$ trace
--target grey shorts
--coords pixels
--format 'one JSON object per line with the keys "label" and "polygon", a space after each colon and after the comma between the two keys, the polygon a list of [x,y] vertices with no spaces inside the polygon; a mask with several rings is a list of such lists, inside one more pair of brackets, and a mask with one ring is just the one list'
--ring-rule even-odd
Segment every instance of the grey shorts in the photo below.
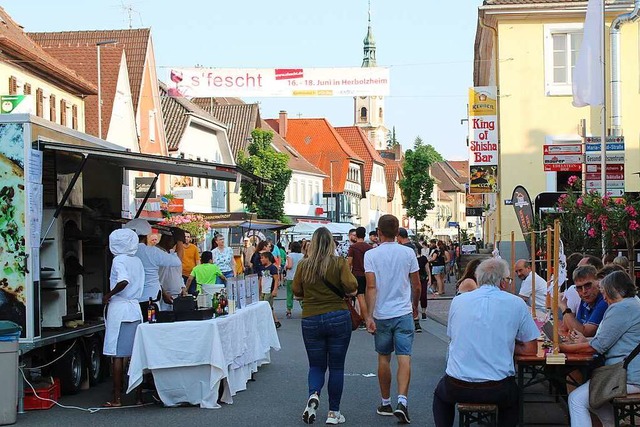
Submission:
{"label": "grey shorts", "polygon": [[138,321],[133,322],[121,322],[120,327],[116,349],[116,357],[129,357],[132,355],[132,351],[136,330],[138,326],[142,322]]}

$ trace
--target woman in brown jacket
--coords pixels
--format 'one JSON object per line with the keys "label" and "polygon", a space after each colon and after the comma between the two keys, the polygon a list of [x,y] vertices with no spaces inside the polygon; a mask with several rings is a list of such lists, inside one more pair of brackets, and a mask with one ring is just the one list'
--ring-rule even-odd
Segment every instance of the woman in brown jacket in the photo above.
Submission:
{"label": "woman in brown jacket", "polygon": [[328,389],[329,403],[329,410],[326,424],[338,424],[346,422],[340,411],[340,403],[344,380],[344,363],[351,336],[351,320],[350,313],[344,300],[344,295],[356,295],[357,283],[345,259],[335,256],[335,244],[329,230],[323,226],[314,232],[308,251],[308,257],[300,261],[292,286],[294,294],[303,300],[302,324],[302,334],[309,361],[309,372],[308,376],[309,396],[303,415],[304,422],[310,424],[316,420],[316,411],[319,405],[319,396],[325,381],[327,366],[329,370]]}

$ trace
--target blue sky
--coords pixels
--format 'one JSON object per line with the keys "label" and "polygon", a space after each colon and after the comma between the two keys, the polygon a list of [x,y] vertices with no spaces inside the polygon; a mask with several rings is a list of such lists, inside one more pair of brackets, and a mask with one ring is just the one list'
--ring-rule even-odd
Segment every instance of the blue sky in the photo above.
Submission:
{"label": "blue sky", "polygon": [[[159,76],[165,80],[167,66],[246,67],[344,67],[361,65],[363,44],[367,28],[367,0],[325,0],[321,1],[265,0],[225,1],[213,0],[184,0],[180,2],[160,0],[95,0],[82,2],[75,0],[4,0],[3,7],[27,31],[54,31],[129,28],[129,6],[133,27],[151,27]],[[466,117],[467,89],[472,84],[473,50],[479,0],[372,0],[372,20],[377,49],[378,65],[391,67],[391,95],[385,101],[387,127],[395,126],[398,139],[409,149],[418,135],[449,160],[464,160],[467,155],[465,140],[468,128],[459,121]],[[291,117],[327,117],[334,126],[353,125],[353,100],[349,98],[316,99],[259,98],[263,118],[275,118],[280,110],[286,110]]]}

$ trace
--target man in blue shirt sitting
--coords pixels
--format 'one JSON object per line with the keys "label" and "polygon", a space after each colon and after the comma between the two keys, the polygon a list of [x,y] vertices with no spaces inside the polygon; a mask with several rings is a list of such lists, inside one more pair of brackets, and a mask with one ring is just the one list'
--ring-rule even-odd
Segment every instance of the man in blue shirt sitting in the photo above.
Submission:
{"label": "man in blue shirt sitting", "polygon": [[581,333],[586,337],[593,337],[595,334],[608,306],[599,289],[599,282],[596,269],[590,265],[578,266],[574,271],[573,276],[575,287],[581,299],[577,314],[567,307],[566,299],[561,298],[558,304],[563,313],[563,324],[567,331],[574,330]]}

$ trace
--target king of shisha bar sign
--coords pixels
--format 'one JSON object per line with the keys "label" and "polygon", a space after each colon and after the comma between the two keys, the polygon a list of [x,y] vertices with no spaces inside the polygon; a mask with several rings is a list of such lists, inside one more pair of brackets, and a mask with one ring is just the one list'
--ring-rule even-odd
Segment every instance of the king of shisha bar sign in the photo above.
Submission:
{"label": "king of shisha bar sign", "polygon": [[497,111],[497,88],[493,86],[486,86],[482,87],[473,87],[469,89],[469,175],[470,179],[469,190],[470,194],[489,193],[496,193],[498,189],[498,134]]}

